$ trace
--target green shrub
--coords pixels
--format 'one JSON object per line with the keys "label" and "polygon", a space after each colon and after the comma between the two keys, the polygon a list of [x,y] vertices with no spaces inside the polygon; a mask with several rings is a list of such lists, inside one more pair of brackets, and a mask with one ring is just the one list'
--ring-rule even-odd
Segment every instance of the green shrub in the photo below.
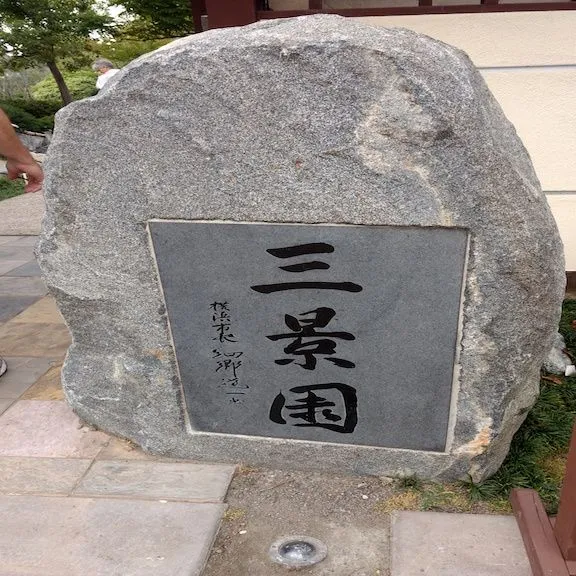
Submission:
{"label": "green shrub", "polygon": [[144,54],[151,52],[172,41],[172,39],[150,40],[134,40],[118,38],[104,42],[94,42],[91,47],[94,52],[101,58],[109,59],[119,68],[125,65]]}
{"label": "green shrub", "polygon": [[[97,91],[95,86],[97,77],[96,73],[89,70],[80,70],[71,72],[64,72],[63,75],[69,90],[74,100],[82,99],[94,95]],[[55,81],[51,75],[44,79],[33,86],[31,90],[33,96],[35,100],[53,103],[61,100],[59,91]]]}
{"label": "green shrub", "polygon": [[22,130],[36,131],[37,132],[43,130],[43,125],[39,120],[29,113],[18,107],[6,102],[0,102],[0,106],[9,118],[12,123],[17,125]]}
{"label": "green shrub", "polygon": [[20,98],[4,99],[3,102],[16,106],[27,112],[37,118],[40,118],[52,116],[62,107],[62,103],[60,99],[57,99],[53,101]]}
{"label": "green shrub", "polygon": [[41,131],[43,132],[48,131],[53,131],[54,127],[54,114],[46,116],[45,116],[38,119],[38,122],[41,127]]}
{"label": "green shrub", "polygon": [[36,101],[19,98],[17,99],[8,99],[0,101],[0,108],[2,108],[14,124],[18,125],[21,130],[26,130],[39,132],[43,132],[54,129],[54,113],[61,107],[60,103]]}

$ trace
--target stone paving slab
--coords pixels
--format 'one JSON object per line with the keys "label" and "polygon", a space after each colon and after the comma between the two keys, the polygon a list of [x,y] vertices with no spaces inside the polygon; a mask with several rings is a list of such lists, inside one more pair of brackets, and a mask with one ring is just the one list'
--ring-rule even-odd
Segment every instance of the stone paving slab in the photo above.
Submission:
{"label": "stone paving slab", "polygon": [[0,576],[13,576],[22,574],[36,576],[200,576],[225,507],[220,504],[203,504],[105,499],[46,497],[32,496],[0,496],[0,559]]}
{"label": "stone paving slab", "polygon": [[0,399],[0,415],[4,413],[12,404],[15,401],[11,399]]}
{"label": "stone paving slab", "polygon": [[0,493],[7,494],[26,494],[30,493],[47,494],[66,494],[70,493],[88,469],[92,461],[88,459],[33,458],[11,457],[0,457]]}
{"label": "stone paving slab", "polygon": [[19,240],[23,236],[14,236],[0,235],[0,245],[2,245],[12,243]]}
{"label": "stone paving slab", "polygon": [[4,296],[0,298],[0,322],[6,322],[13,318],[25,310],[31,305],[38,300],[39,297],[35,296],[20,296],[10,297]]}
{"label": "stone paving slab", "polygon": [[70,335],[65,325],[49,323],[27,323],[9,322],[0,326],[0,339],[3,356],[29,356],[33,354],[38,357],[60,358],[64,356],[71,342]]}
{"label": "stone paving slab", "polygon": [[64,394],[61,383],[61,372],[62,364],[54,365],[44,374],[21,396],[21,400],[64,400]]}
{"label": "stone paving slab", "polygon": [[29,236],[23,235],[25,236],[19,236],[15,237],[17,238],[15,242],[14,243],[21,246],[29,246],[34,247],[37,245],[38,241],[38,236],[34,235],[27,235]]}
{"label": "stone paving slab", "polygon": [[0,262],[0,275],[6,275],[19,268],[29,263],[27,260],[16,260],[2,259]]}
{"label": "stone paving slab", "polygon": [[45,296],[13,319],[13,322],[24,323],[31,323],[64,324],[64,320],[58,309],[54,299],[52,296]]}
{"label": "stone paving slab", "polygon": [[0,245],[0,259],[3,261],[20,261],[27,262],[32,260],[35,258],[34,254],[34,250],[32,246],[18,245],[15,241]]}
{"label": "stone paving slab", "polygon": [[47,294],[47,289],[42,279],[35,277],[18,277],[2,276],[0,279],[0,296],[43,296]]}
{"label": "stone paving slab", "polygon": [[40,267],[36,261],[32,261],[15,268],[10,271],[9,276],[14,277],[41,277],[41,272]]}
{"label": "stone paving slab", "polygon": [[179,463],[129,461],[98,461],[92,466],[73,494],[88,496],[136,496],[142,498],[160,498],[169,500],[215,502],[223,501],[234,472],[235,466]]}
{"label": "stone paving slab", "polygon": [[45,209],[45,204],[43,194],[40,192],[25,194],[4,200],[0,202],[0,235],[36,235],[40,233],[42,219]]}
{"label": "stone paving slab", "polygon": [[8,370],[0,379],[0,399],[17,399],[44,374],[50,369],[52,363],[48,358],[5,357],[8,366]]}
{"label": "stone paving slab", "polygon": [[115,437],[112,437],[109,442],[96,457],[97,460],[126,460],[131,461],[135,460],[146,461],[180,461],[178,460],[151,454],[145,452],[138,446],[127,440]]}
{"label": "stone paving slab", "polygon": [[396,512],[392,518],[392,563],[391,576],[528,576],[531,571],[522,540],[515,518],[511,516],[481,515],[428,512]]}
{"label": "stone paving slab", "polygon": [[94,458],[108,440],[108,435],[82,426],[78,418],[64,401],[21,400],[9,408],[0,419],[0,456],[75,458]]}

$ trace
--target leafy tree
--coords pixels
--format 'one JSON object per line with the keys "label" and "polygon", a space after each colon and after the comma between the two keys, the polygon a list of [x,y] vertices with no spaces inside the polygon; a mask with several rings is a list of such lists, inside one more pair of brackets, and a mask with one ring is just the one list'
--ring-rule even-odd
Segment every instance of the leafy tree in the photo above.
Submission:
{"label": "leafy tree", "polygon": [[123,34],[130,38],[146,40],[164,38],[176,38],[194,33],[194,28],[190,0],[111,0],[111,4],[123,6],[127,15],[132,18],[123,25]]}
{"label": "leafy tree", "polygon": [[111,60],[116,66],[121,67],[142,55],[157,49],[170,41],[169,39],[151,40],[141,40],[127,39],[120,35],[118,38],[103,42],[94,42],[90,47],[91,51],[101,57]]}
{"label": "leafy tree", "polygon": [[48,72],[47,67],[30,68],[25,70],[15,71],[6,70],[0,78],[0,99],[19,97],[31,97],[30,91],[30,87],[45,77]]}
{"label": "leafy tree", "polygon": [[26,68],[43,64],[48,67],[53,76],[64,104],[72,102],[72,96],[60,69],[60,63],[63,59],[72,58],[85,52],[85,45],[91,34],[96,32],[105,33],[110,30],[111,17],[99,12],[95,9],[93,0],[0,0],[0,50],[5,66],[15,69]]}
{"label": "leafy tree", "polygon": [[[62,74],[71,95],[73,99],[82,99],[93,95],[97,92],[95,85],[97,75],[90,70],[77,70],[79,71],[65,72]],[[59,90],[54,78],[49,76],[31,87],[32,96],[36,100],[51,103],[58,100],[59,94]]]}

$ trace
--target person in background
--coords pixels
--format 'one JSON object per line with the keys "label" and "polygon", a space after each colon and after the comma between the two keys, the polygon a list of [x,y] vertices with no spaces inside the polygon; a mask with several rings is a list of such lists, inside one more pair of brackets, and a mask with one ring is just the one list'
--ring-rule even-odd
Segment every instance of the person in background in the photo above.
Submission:
{"label": "person in background", "polygon": [[[7,177],[12,180],[17,178],[23,174],[26,181],[25,192],[32,193],[41,190],[44,176],[42,169],[29,152],[20,141],[9,119],[4,112],[0,109],[0,155],[6,158]],[[6,362],[0,356],[0,377],[6,372],[7,368]]]}
{"label": "person in background", "polygon": [[115,68],[113,63],[111,61],[104,59],[98,59],[93,63],[92,68],[99,76],[96,83],[96,87],[99,91],[111,77],[120,71],[116,68]]}

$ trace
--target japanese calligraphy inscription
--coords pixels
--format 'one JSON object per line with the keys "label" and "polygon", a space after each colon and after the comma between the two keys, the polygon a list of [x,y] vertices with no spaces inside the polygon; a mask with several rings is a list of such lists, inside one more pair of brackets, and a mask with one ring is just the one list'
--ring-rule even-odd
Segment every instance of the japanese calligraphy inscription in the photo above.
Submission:
{"label": "japanese calligraphy inscription", "polygon": [[466,230],[414,227],[258,224],[152,221],[150,228],[191,425],[201,431],[433,451],[444,451],[449,425],[467,238]]}

